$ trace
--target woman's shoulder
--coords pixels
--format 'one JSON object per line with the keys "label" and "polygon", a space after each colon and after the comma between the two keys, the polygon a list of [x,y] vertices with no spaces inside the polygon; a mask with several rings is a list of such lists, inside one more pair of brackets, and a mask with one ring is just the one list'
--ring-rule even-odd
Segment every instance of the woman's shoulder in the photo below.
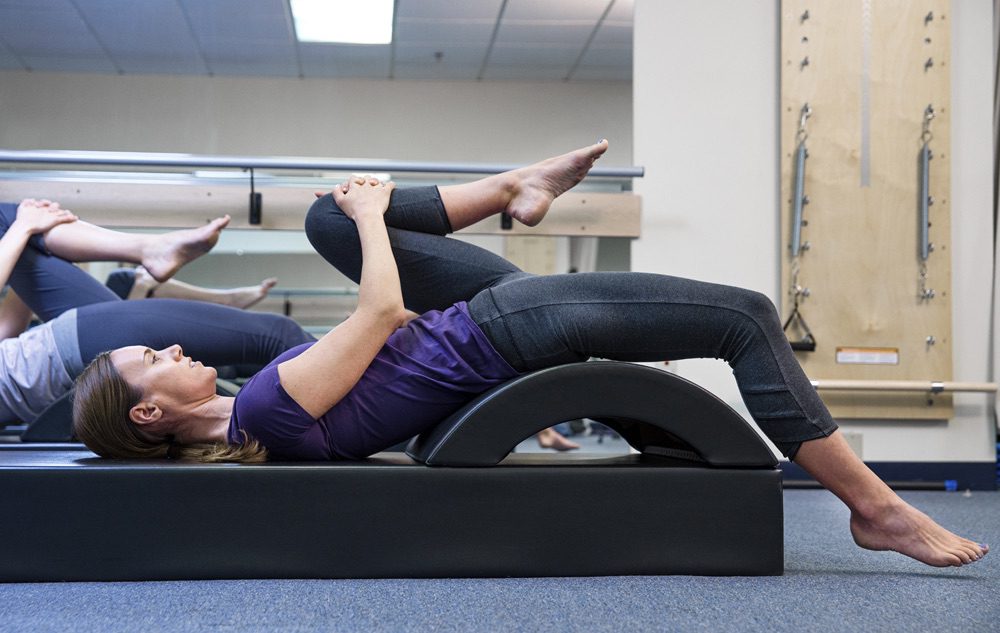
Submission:
{"label": "woman's shoulder", "polygon": [[267,448],[273,457],[312,458],[323,458],[327,452],[320,432],[318,438],[316,432],[318,424],[282,387],[276,364],[272,364],[248,380],[236,395],[228,435],[229,442],[241,442],[244,432]]}
{"label": "woman's shoulder", "polygon": [[[279,357],[243,384],[236,396],[234,407],[234,417],[253,417],[280,414],[297,416],[301,413],[309,417],[304,411],[287,393],[281,385],[278,366],[283,360]],[[287,357],[294,358],[297,354]]]}

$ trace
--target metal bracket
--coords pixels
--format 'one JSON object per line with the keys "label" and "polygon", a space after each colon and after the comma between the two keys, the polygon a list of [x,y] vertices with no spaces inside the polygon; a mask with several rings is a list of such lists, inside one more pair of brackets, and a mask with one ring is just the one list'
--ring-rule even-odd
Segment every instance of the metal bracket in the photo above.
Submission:
{"label": "metal bracket", "polygon": [[251,225],[260,225],[262,218],[262,193],[255,192],[254,172],[254,168],[250,167],[244,171],[249,171],[250,177],[250,191],[249,202],[248,223]]}

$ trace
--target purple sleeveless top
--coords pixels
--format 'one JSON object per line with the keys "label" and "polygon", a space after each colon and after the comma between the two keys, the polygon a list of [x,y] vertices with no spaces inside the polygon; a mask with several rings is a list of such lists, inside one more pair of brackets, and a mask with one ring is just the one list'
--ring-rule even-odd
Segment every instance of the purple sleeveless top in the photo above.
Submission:
{"label": "purple sleeveless top", "polygon": [[469,315],[464,301],[442,311],[431,311],[413,320],[392,334],[354,388],[331,409],[317,419],[312,418],[286,392],[280,384],[277,367],[280,363],[297,356],[314,343],[303,344],[284,352],[245,384],[236,397],[228,434],[229,443],[243,442],[242,430],[265,446],[273,460],[315,460],[360,459],[408,439],[439,423],[479,394],[519,374],[501,357]]}

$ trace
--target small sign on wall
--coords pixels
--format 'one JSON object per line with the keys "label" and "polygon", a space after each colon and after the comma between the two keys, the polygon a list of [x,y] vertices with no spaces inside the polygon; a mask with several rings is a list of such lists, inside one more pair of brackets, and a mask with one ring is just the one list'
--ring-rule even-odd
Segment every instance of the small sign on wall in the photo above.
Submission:
{"label": "small sign on wall", "polygon": [[899,365],[899,352],[898,348],[877,347],[836,347],[836,363],[841,364],[886,365]]}

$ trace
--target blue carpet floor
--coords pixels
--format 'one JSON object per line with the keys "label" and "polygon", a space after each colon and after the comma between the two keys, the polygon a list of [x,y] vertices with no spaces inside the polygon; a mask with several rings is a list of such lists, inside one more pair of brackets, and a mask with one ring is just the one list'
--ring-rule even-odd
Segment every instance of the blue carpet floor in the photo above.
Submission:
{"label": "blue carpet floor", "polygon": [[[847,511],[830,493],[818,490],[786,490],[786,572],[782,577],[616,577],[582,578],[328,581],[251,581],[27,584],[0,585],[0,631],[192,631],[698,631],[865,631],[1000,632],[1000,551],[966,568],[933,569],[892,553],[870,553],[855,547],[847,530]],[[1000,543],[1000,492],[957,493],[907,492],[903,496],[954,531],[994,544]],[[601,548],[599,539],[580,548]],[[15,536],[9,531],[8,546],[13,546]]]}

